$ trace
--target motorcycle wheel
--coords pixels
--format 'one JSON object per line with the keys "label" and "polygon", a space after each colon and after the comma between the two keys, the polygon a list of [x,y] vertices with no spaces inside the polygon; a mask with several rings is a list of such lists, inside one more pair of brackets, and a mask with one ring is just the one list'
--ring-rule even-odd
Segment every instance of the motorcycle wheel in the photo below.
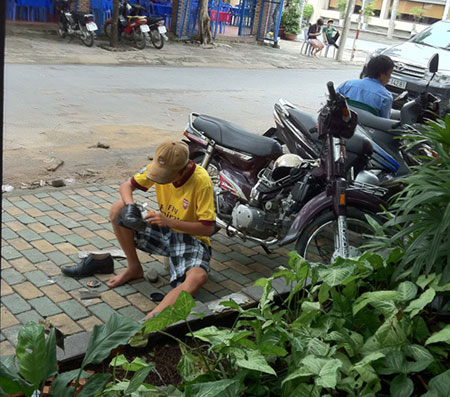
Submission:
{"label": "motorcycle wheel", "polygon": [[136,32],[135,33],[135,44],[137,48],[141,50],[145,48],[146,46],[146,38],[142,31],[140,29]]}
{"label": "motorcycle wheel", "polygon": [[[219,180],[220,167],[217,161],[213,159],[212,160],[207,168],[207,171],[213,183],[213,186],[219,186],[219,184],[220,178]],[[197,164],[200,166],[203,160],[203,156],[198,156],[192,160]]]}
{"label": "motorcycle wheel", "polygon": [[88,47],[92,47],[94,43],[94,35],[92,32],[88,32],[86,28],[83,28],[83,33],[81,37],[80,35],[80,38],[83,44]]}
{"label": "motorcycle wheel", "polygon": [[156,49],[162,49],[164,45],[164,39],[157,29],[153,29],[150,33],[150,37],[153,45]]}
{"label": "motorcycle wheel", "polygon": [[[337,220],[332,210],[326,210],[309,224],[297,241],[296,248],[298,254],[307,260],[313,262],[317,262],[328,265],[333,261],[335,250],[334,237],[337,230]],[[372,213],[364,213],[357,209],[351,207],[347,209],[347,221],[348,233],[349,253],[352,258],[361,254],[359,247],[367,243],[374,234],[374,231],[366,219],[365,215],[368,215],[378,222],[381,221]]]}
{"label": "motorcycle wheel", "polygon": [[65,24],[63,22],[59,22],[58,27],[58,28],[57,32],[60,37],[64,39],[66,37],[66,33]]}

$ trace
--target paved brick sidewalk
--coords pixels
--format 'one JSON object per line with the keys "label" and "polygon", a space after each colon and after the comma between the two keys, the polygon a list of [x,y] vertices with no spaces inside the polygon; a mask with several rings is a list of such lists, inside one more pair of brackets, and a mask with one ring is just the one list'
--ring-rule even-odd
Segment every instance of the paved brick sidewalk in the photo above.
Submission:
{"label": "paved brick sidewalk", "polygon": [[[5,193],[2,205],[1,317],[0,356],[13,354],[19,328],[30,320],[37,321],[46,318],[66,336],[66,345],[70,350],[85,344],[94,325],[103,323],[114,312],[139,320],[156,305],[148,297],[153,292],[167,293],[170,289],[168,282],[168,271],[163,264],[163,258],[140,253],[140,258],[144,267],[155,266],[160,276],[158,282],[153,284],[141,279],[115,289],[109,289],[105,283],[111,275],[99,275],[101,297],[87,300],[80,300],[80,289],[86,289],[86,281],[96,278],[72,279],[61,274],[60,267],[80,262],[78,251],[115,249],[119,247],[108,219],[110,204],[118,199],[118,185],[95,187],[82,187]],[[208,282],[195,297],[198,302],[207,303],[249,286],[258,278],[271,275],[278,266],[287,263],[288,249],[282,248],[269,255],[258,245],[219,233],[212,238],[213,260]],[[150,207],[156,209],[155,195],[135,191],[137,202],[148,202]],[[115,272],[119,271],[126,266],[124,259],[115,260]]]}

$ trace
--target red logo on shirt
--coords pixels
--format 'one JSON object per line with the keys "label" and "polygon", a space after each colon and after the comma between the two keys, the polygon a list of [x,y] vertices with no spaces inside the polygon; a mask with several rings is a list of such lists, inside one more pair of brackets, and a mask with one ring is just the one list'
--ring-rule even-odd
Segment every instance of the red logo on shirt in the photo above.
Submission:
{"label": "red logo on shirt", "polygon": [[189,201],[187,199],[183,199],[182,205],[183,203],[183,208],[186,210],[187,209],[189,205]]}

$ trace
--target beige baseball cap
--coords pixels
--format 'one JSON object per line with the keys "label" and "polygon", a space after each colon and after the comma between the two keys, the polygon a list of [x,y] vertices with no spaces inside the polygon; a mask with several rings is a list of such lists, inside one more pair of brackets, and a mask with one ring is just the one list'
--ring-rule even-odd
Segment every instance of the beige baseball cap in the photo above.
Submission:
{"label": "beige baseball cap", "polygon": [[146,173],[146,178],[158,184],[167,184],[172,182],[180,171],[185,168],[189,161],[189,150],[186,143],[178,141],[168,141],[159,145],[156,150],[152,161]]}

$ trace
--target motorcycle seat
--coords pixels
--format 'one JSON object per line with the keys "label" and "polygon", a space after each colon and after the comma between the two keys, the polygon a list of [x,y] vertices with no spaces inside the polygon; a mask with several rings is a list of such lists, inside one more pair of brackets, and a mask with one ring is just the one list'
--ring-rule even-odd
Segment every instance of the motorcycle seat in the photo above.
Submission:
{"label": "motorcycle seat", "polygon": [[83,12],[78,11],[74,11],[72,12],[72,16],[75,22],[76,21],[84,21],[85,18],[89,18],[90,17],[94,18],[93,14],[91,14]]}
{"label": "motorcycle seat", "polygon": [[298,128],[304,133],[306,133],[310,135],[317,126],[317,117],[302,111],[298,109],[289,109],[288,111],[291,119],[296,126]]}
{"label": "motorcycle seat", "polygon": [[357,108],[358,107],[349,106],[351,110],[355,111],[358,116],[358,123],[364,126],[377,130],[381,130],[385,132],[394,135],[398,134],[393,130],[399,127],[401,123],[397,120],[393,120],[380,117],[374,115],[367,111]]}
{"label": "motorcycle seat", "polygon": [[151,24],[155,24],[160,21],[163,20],[164,22],[164,18],[159,16],[152,16],[147,18],[149,26]]}
{"label": "motorcycle seat", "polygon": [[131,22],[145,19],[147,18],[144,16],[128,16],[128,18]]}
{"label": "motorcycle seat", "polygon": [[282,149],[280,144],[274,139],[254,134],[249,132],[234,124],[224,120],[205,115],[199,115],[194,121],[192,126],[201,131],[208,137],[213,140],[218,144],[227,148],[234,150],[242,151],[249,154],[260,157],[277,157],[282,154]]}

